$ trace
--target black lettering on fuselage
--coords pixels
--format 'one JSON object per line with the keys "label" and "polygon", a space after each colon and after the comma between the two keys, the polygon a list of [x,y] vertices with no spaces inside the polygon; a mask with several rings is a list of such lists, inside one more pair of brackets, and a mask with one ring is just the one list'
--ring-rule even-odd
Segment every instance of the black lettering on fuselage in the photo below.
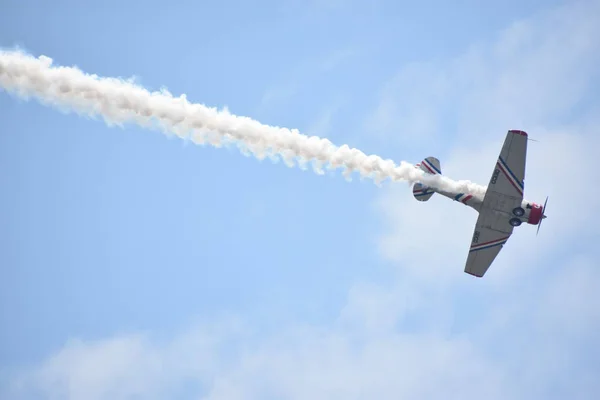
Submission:
{"label": "black lettering on fuselage", "polygon": [[491,179],[491,184],[496,184],[500,171],[499,169],[495,169],[493,175]]}

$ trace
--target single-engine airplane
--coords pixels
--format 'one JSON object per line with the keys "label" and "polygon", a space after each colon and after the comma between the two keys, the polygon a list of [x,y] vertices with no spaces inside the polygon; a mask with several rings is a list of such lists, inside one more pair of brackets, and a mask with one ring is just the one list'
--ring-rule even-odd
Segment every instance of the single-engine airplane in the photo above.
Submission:
{"label": "single-engine airplane", "polygon": [[[524,183],[528,137],[526,132],[518,130],[509,130],[494,169],[486,192],[483,199],[468,193],[455,193],[437,189],[418,183],[413,184],[413,194],[416,199],[423,202],[428,201],[435,192],[464,204],[478,211],[479,215],[477,219],[464,272],[482,278],[498,254],[513,232],[514,228],[519,226],[524,222],[538,226],[538,233],[542,222],[546,217],[545,213],[548,197],[543,206],[536,203],[524,200]],[[414,166],[429,174],[442,174],[439,160],[434,157],[428,157]]]}

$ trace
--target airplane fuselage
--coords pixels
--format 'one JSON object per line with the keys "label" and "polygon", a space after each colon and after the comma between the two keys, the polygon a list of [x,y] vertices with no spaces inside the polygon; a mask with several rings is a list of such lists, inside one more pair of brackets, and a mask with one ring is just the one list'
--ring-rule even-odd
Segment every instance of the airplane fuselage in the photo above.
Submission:
{"label": "airplane fuselage", "polygon": [[[481,194],[468,193],[449,191],[432,187],[419,183],[413,184],[413,196],[420,201],[428,201],[435,192],[454,201],[459,202],[472,208],[480,213],[484,212],[498,215],[498,220],[504,220],[514,227],[520,225],[524,222],[533,225],[539,225],[541,220],[545,218],[544,207],[539,204],[523,199],[524,179],[519,179],[501,155],[498,159],[488,186],[488,192],[492,186],[492,192]],[[439,160],[434,157],[427,157],[420,162],[416,164],[415,168],[420,169],[429,175],[443,176]],[[509,131],[507,138],[511,139],[515,135],[521,137],[527,135],[521,131]],[[521,176],[524,174],[524,150],[523,153],[523,163]],[[520,204],[515,204],[515,199],[522,199]],[[486,202],[485,198],[490,198]]]}
{"label": "airplane fuselage", "polygon": [[[538,225],[543,216],[542,209],[543,209],[541,205],[524,199],[520,205],[524,212],[522,216],[518,216],[498,210],[494,210],[495,212],[505,214],[510,218],[518,218],[523,222],[533,225]],[[482,210],[483,199],[478,196],[467,193],[451,192],[432,188],[428,189],[450,199],[459,202],[472,208],[479,212]]]}

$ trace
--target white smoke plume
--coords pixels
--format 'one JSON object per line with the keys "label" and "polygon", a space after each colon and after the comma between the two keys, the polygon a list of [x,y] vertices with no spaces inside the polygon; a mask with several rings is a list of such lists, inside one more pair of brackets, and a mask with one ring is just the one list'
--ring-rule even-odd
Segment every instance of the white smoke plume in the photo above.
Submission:
{"label": "white smoke plume", "polygon": [[132,122],[144,127],[157,128],[198,144],[210,144],[217,147],[234,143],[245,155],[253,155],[259,159],[281,157],[288,166],[293,167],[297,163],[302,169],[310,162],[315,172],[322,175],[324,167],[331,169],[344,168],[344,174],[348,180],[352,172],[358,172],[362,178],[371,178],[378,184],[385,180],[419,182],[440,190],[466,192],[483,198],[486,188],[468,181],[455,181],[443,176],[429,176],[412,164],[402,161],[399,165],[374,155],[368,155],[346,145],[336,146],[326,139],[300,134],[297,130],[264,125],[247,117],[233,115],[225,109],[221,111],[187,101],[185,94],[175,98],[165,90],[158,92],[150,92],[130,81],[87,74],[75,67],[53,66],[51,58],[44,56],[34,57],[19,50],[0,51],[0,87],[24,99],[35,98],[42,103],[52,105],[66,112],[72,111],[91,117],[101,116],[108,125]]}

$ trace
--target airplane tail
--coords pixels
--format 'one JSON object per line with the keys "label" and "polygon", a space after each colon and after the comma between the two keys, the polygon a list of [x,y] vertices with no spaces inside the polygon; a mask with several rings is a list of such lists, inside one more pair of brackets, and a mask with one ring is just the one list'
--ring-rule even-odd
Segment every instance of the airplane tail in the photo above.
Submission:
{"label": "airplane tail", "polygon": [[[427,157],[421,162],[415,165],[419,168],[428,174],[441,174],[441,170],[440,163],[438,159],[434,157]],[[428,200],[432,197],[435,192],[435,190],[427,186],[420,183],[415,183],[413,186],[413,196],[418,200],[423,202]]]}

